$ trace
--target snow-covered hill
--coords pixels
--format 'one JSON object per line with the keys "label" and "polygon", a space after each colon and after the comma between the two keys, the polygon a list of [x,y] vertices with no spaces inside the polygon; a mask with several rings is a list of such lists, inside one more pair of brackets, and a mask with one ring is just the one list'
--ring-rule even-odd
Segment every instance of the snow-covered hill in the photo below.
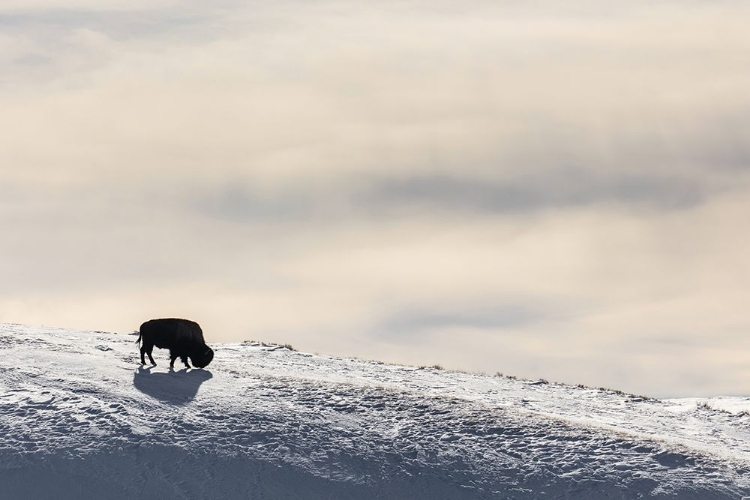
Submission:
{"label": "snow-covered hill", "polygon": [[154,350],[159,367],[140,368],[135,336],[0,324],[0,499],[119,499],[148,498],[231,499],[602,499],[671,498],[705,500],[750,498],[750,399],[734,398],[663,401],[597,389],[312,355],[256,344],[213,344],[217,357],[206,370],[169,370],[166,351]]}

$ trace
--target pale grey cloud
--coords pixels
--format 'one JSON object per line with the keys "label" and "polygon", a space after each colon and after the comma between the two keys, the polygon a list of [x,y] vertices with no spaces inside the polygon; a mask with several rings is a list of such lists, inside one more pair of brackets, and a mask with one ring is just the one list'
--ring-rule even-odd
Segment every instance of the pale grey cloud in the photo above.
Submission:
{"label": "pale grey cloud", "polygon": [[240,182],[217,190],[201,191],[188,201],[189,208],[209,217],[249,224],[263,222],[282,224],[327,220],[331,225],[345,223],[356,217],[364,220],[384,217],[407,217],[421,213],[448,213],[485,216],[506,216],[550,210],[562,210],[601,206],[617,210],[643,211],[682,210],[697,206],[722,189],[698,178],[624,173],[602,173],[581,168],[562,166],[505,181],[443,175],[422,175],[372,179],[365,183],[353,180],[349,183],[302,187],[275,193],[264,193]]}
{"label": "pale grey cloud", "polygon": [[94,0],[4,0],[0,4],[0,12],[14,14],[22,13],[29,15],[33,14],[43,17],[51,11],[55,12],[122,11],[145,10],[161,7],[176,6],[177,2],[173,0],[156,0],[152,1],[136,0],[132,1],[116,0],[104,0],[100,1]]}
{"label": "pale grey cloud", "polygon": [[708,194],[708,187],[702,185],[700,181],[682,178],[665,178],[657,176],[630,175],[626,172],[606,175],[584,169],[562,166],[545,172],[537,172],[527,178],[515,179],[506,183],[454,177],[436,176],[417,177],[388,181],[374,188],[367,203],[377,210],[398,211],[398,207],[413,206],[428,210],[462,210],[500,214],[607,204],[626,206],[632,210],[642,207],[660,209],[678,209],[692,207],[702,202]]}
{"label": "pale grey cloud", "polygon": [[[242,223],[252,223],[267,222],[279,224],[310,220],[324,215],[323,204],[313,193],[292,193],[284,195],[265,196],[250,189],[236,185],[217,190],[217,192],[201,193],[194,200],[189,200],[189,207],[194,210],[207,216]],[[329,193],[335,196],[343,193]]]}
{"label": "pale grey cloud", "polygon": [[[388,317],[383,319],[372,328],[377,336],[409,342],[420,341],[435,331],[439,331],[448,328],[463,328],[483,330],[506,330],[512,328],[519,328],[549,320],[553,308],[549,306],[545,307],[540,304],[534,305],[531,301],[527,303],[513,304],[508,301],[501,301],[484,308],[479,308],[474,304],[461,309],[454,307],[442,307],[438,311],[432,307],[425,309],[409,309],[393,311]],[[489,302],[486,298],[482,302]]]}

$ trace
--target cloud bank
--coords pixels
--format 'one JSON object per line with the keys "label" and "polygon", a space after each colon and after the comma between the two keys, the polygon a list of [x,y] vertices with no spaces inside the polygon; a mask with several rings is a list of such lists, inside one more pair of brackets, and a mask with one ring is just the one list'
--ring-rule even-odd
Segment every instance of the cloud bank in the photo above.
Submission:
{"label": "cloud bank", "polygon": [[385,3],[376,8],[364,2],[182,3],[63,2],[4,3],[0,8],[0,175],[0,279],[0,320],[131,332],[148,317],[182,315],[197,319],[216,342],[257,338],[290,343],[305,350],[613,386],[658,395],[741,393],[750,392],[747,302],[750,247],[742,230],[750,204],[749,36],[743,22],[750,13],[744,2],[637,2],[616,6],[584,1],[559,3],[437,2]]}

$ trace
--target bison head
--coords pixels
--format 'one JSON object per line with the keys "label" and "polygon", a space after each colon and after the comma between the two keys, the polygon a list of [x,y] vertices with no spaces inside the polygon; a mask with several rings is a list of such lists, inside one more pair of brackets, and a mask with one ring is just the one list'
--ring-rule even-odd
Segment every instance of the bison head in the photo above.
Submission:
{"label": "bison head", "polygon": [[212,360],[214,356],[213,350],[209,347],[205,346],[206,348],[200,352],[192,355],[190,358],[194,366],[198,368],[203,368],[207,366]]}

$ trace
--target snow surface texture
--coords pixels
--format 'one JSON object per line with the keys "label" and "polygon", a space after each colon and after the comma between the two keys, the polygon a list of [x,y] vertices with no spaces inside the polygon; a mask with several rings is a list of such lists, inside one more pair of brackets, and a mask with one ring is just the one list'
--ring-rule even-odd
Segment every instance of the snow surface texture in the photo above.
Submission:
{"label": "snow surface texture", "polygon": [[615,499],[666,498],[706,500],[750,498],[750,398],[660,401],[613,391],[305,354],[252,343],[215,345],[216,357],[207,370],[168,370],[168,351],[154,350],[157,367],[141,367],[134,335],[0,325],[0,499],[162,498],[283,499]]}

